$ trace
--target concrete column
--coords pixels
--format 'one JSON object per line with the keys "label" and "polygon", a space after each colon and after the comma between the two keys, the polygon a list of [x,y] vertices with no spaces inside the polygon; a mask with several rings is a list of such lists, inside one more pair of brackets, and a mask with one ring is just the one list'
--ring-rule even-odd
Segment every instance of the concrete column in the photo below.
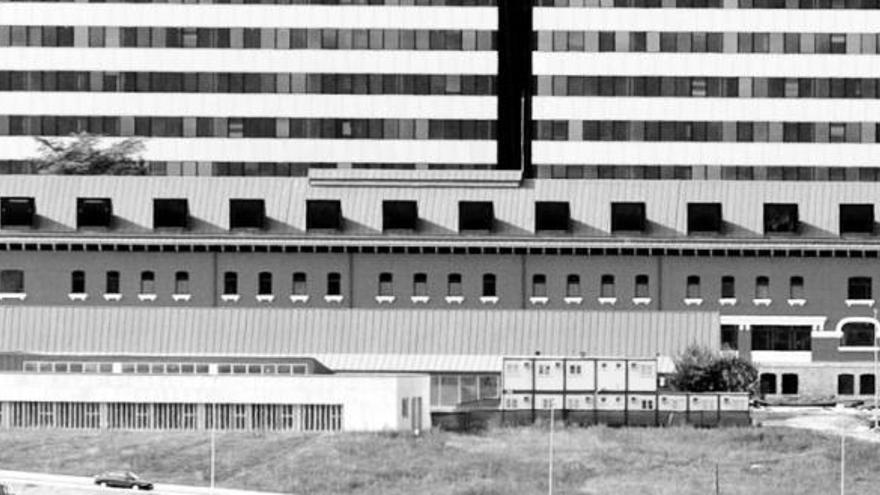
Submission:
{"label": "concrete column", "polygon": [[751,351],[752,341],[750,325],[740,325],[739,328],[737,343],[738,347],[738,353],[741,358],[747,361],[751,361]]}

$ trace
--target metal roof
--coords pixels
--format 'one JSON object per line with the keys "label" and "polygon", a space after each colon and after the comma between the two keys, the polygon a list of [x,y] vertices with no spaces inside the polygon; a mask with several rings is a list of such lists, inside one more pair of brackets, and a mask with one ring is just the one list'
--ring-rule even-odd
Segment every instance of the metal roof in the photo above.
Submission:
{"label": "metal roof", "polygon": [[[838,231],[839,203],[874,203],[880,195],[880,183],[855,182],[614,180],[530,180],[515,188],[504,182],[460,185],[428,182],[420,186],[395,184],[358,186],[343,182],[326,186],[313,185],[308,178],[26,176],[5,176],[0,183],[0,196],[35,197],[38,220],[36,230],[3,229],[0,234],[5,239],[67,238],[142,239],[146,242],[157,239],[223,241],[274,239],[293,242],[310,239],[328,243],[369,240],[419,242],[424,240],[496,243],[502,240],[514,242],[568,242],[582,240],[619,243],[621,239],[634,242],[669,240],[718,245],[732,241],[783,244],[811,241],[876,244],[878,240],[868,237],[839,238]],[[105,232],[76,230],[76,197],[111,197],[116,220],[113,228]],[[305,212],[307,199],[340,199],[345,223],[342,232],[332,234],[305,231]],[[765,238],[763,231],[763,203],[797,203],[803,230],[798,236]],[[721,202],[726,232],[723,236],[687,236],[687,204],[691,202]],[[262,198],[266,201],[267,226],[263,231],[229,232],[229,198]],[[156,198],[187,198],[192,226],[185,231],[152,230],[152,200]],[[610,233],[611,202],[641,201],[646,204],[648,233],[623,236]],[[491,234],[459,234],[457,205],[459,201],[493,201],[496,227]],[[420,221],[417,233],[382,233],[382,202],[386,200],[416,200]],[[570,233],[534,233],[535,201],[569,201],[573,226]]]}
{"label": "metal roof", "polygon": [[332,369],[358,371],[455,371],[471,371],[496,363],[501,356],[531,354],[538,351],[545,355],[573,355],[642,357],[675,356],[692,343],[720,349],[719,313],[705,312],[540,311],[528,310],[420,310],[296,309],[136,308],[0,307],[0,352],[23,352],[65,354],[264,356],[293,356],[316,357]]}

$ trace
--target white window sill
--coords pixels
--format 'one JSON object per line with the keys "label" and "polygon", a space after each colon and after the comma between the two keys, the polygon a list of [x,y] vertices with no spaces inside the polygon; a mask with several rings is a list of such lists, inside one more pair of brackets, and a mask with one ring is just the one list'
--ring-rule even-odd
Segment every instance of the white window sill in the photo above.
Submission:
{"label": "white window sill", "polygon": [[447,296],[446,295],[445,300],[447,304],[462,304],[464,300],[464,296]]}
{"label": "white window sill", "polygon": [[770,306],[772,302],[772,299],[766,298],[755,298],[757,299],[753,299],[753,304],[756,306]]}
{"label": "white window sill", "polygon": [[598,301],[600,305],[615,305],[617,301],[617,297],[600,297],[599,296]]}
{"label": "white window sill", "polygon": [[334,303],[338,304],[342,302],[344,300],[344,296],[340,295],[325,295],[324,298],[325,302],[330,303]]}
{"label": "white window sill", "polygon": [[687,306],[698,306],[702,305],[704,299],[700,298],[684,298],[684,304]]}
{"label": "white window sill", "polygon": [[653,299],[649,297],[634,297],[632,300],[633,304],[637,306],[642,305],[649,305]]}
{"label": "white window sill", "polygon": [[534,297],[530,297],[529,301],[530,301],[531,304],[536,305],[545,305],[548,303],[549,299],[548,297],[540,296],[536,296]]}
{"label": "white window sill", "polygon": [[847,307],[859,306],[872,307],[874,306],[875,302],[873,299],[845,299],[845,303]]}
{"label": "white window sill", "polygon": [[224,302],[238,302],[240,298],[240,294],[223,294],[220,299]]}
{"label": "white window sill", "polygon": [[497,304],[499,300],[499,297],[495,296],[481,296],[479,301],[483,304]]}
{"label": "white window sill", "polygon": [[120,301],[122,298],[122,294],[118,293],[104,293],[103,297],[105,301]]}
{"label": "white window sill", "polygon": [[375,296],[375,299],[378,304],[389,304],[394,303],[395,299],[396,301],[396,296],[386,296],[378,295],[380,296]]}
{"label": "white window sill", "polygon": [[801,307],[805,305],[806,303],[806,299],[799,298],[795,298],[793,299],[788,299],[788,304],[793,307],[798,306],[796,307]]}
{"label": "white window sill", "polygon": [[87,293],[69,293],[68,296],[69,300],[74,301],[85,301],[89,298]]}
{"label": "white window sill", "polygon": [[415,304],[426,304],[430,301],[430,297],[428,296],[411,296],[411,302]]}
{"label": "white window sill", "polygon": [[254,296],[258,302],[269,303],[274,301],[275,297],[273,294],[262,294]]}
{"label": "white window sill", "polygon": [[842,345],[838,347],[838,351],[843,352],[873,352],[876,350],[875,347],[867,346],[844,346]]}
{"label": "white window sill", "polygon": [[737,298],[720,298],[718,301],[720,306],[735,306],[737,302]]}
{"label": "white window sill", "polygon": [[191,299],[191,294],[172,294],[172,300],[176,302],[181,302],[190,301]]}
{"label": "white window sill", "polygon": [[154,293],[144,293],[142,294],[138,294],[138,299],[141,301],[149,301],[151,302],[156,300],[158,296]]}
{"label": "white window sill", "polygon": [[289,296],[289,300],[293,303],[295,304],[300,303],[304,304],[308,302],[310,298],[310,296],[309,295],[301,294],[294,294]]}
{"label": "white window sill", "polygon": [[19,293],[0,293],[0,300],[8,300],[6,299],[23,301],[27,298],[27,293],[23,292]]}
{"label": "white window sill", "polygon": [[568,296],[570,297],[565,297],[564,300],[565,304],[574,304],[579,305],[583,303],[583,297],[577,296]]}

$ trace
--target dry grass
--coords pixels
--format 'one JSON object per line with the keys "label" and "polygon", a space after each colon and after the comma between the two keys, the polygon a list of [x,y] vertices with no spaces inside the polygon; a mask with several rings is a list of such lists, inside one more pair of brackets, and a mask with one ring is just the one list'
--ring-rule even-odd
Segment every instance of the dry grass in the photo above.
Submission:
{"label": "dry grass", "polygon": [[[546,493],[548,434],[546,428],[498,429],[477,436],[434,432],[417,439],[407,435],[379,434],[274,435],[218,434],[218,485],[302,494],[348,494],[371,495],[436,494],[505,495]],[[714,468],[719,463],[722,494],[835,494],[838,485],[839,439],[809,432],[782,428],[703,430],[687,428],[651,429],[594,428],[558,430],[556,434],[556,494],[714,494]],[[156,434],[127,432],[97,433],[51,432],[10,432],[0,437],[0,468],[86,475],[107,468],[130,468],[160,482],[206,485],[209,462],[209,438],[207,433]],[[851,441],[847,451],[847,480],[850,493],[873,493],[880,482],[880,449],[875,445]]]}

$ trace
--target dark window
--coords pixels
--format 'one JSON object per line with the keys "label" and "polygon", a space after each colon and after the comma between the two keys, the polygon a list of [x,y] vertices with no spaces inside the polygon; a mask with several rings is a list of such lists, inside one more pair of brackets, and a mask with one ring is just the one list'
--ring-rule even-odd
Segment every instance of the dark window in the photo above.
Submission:
{"label": "dark window", "polygon": [[798,393],[798,375],[790,373],[783,373],[781,379],[781,394],[794,395]]}
{"label": "dark window", "polygon": [[35,211],[35,202],[34,198],[15,197],[4,197],[0,199],[0,227],[32,227],[34,223]]}
{"label": "dark window", "polygon": [[837,382],[837,391],[838,395],[854,395],[855,392],[854,387],[854,376],[851,374],[839,374]]}
{"label": "dark window", "polygon": [[751,330],[752,334],[752,351],[809,351],[811,348],[811,327],[807,326],[785,326],[753,325]]}
{"label": "dark window", "polygon": [[178,294],[183,295],[190,294],[189,283],[189,273],[185,271],[177,271],[175,274],[175,279],[174,294]]}
{"label": "dark window", "polygon": [[0,293],[22,293],[25,291],[24,286],[24,272],[21,270],[0,270]]}
{"label": "dark window", "polygon": [[765,276],[756,276],[755,299],[770,299],[769,286],[769,278]]}
{"label": "dark window", "polygon": [[236,272],[228,271],[224,273],[223,286],[223,295],[238,295],[238,278]]}
{"label": "dark window", "polygon": [[456,273],[448,274],[447,285],[447,295],[457,297],[463,295],[462,286],[462,278],[461,274]]}
{"label": "dark window", "polygon": [[427,278],[427,274],[423,273],[416,273],[413,277],[413,296],[423,297],[428,295]]}
{"label": "dark window", "polygon": [[534,274],[532,278],[532,297],[547,297],[547,286],[546,275],[542,274]]}
{"label": "dark window", "polygon": [[579,275],[575,274],[571,274],[567,276],[566,285],[566,297],[581,297],[581,288],[580,279]]}
{"label": "dark window", "polygon": [[771,395],[776,394],[776,375],[771,373],[764,373],[760,375],[760,391],[761,395]]}
{"label": "dark window", "polygon": [[796,233],[799,229],[798,206],[795,204],[772,204],[768,203],[764,205],[764,230],[765,234],[781,233]]}
{"label": "dark window", "polygon": [[687,276],[686,283],[686,293],[685,297],[688,299],[700,299],[701,297],[700,277],[695,275]]}
{"label": "dark window", "polygon": [[854,300],[868,300],[872,299],[872,277],[849,277],[848,282],[847,299]]}
{"label": "dark window", "polygon": [[341,295],[341,275],[336,272],[328,273],[327,280],[327,295],[334,296]]}
{"label": "dark window", "polygon": [[611,203],[611,228],[612,232],[623,231],[644,231],[646,227],[645,203]]}
{"label": "dark window", "polygon": [[86,292],[86,276],[84,271],[80,270],[76,270],[71,273],[71,288],[70,292],[74,294],[81,294]]}
{"label": "dark window", "polygon": [[546,202],[540,201],[535,203],[535,231],[568,231],[570,227],[570,208],[568,202]]}
{"label": "dark window", "polygon": [[459,231],[469,230],[484,231],[491,231],[493,227],[494,219],[493,203],[488,201],[484,202],[462,201],[459,204]]}
{"label": "dark window", "polygon": [[106,273],[106,277],[105,294],[120,294],[120,273],[117,271],[107,271]]}
{"label": "dark window", "polygon": [[187,199],[154,199],[153,210],[153,224],[154,228],[187,228],[189,215]]}
{"label": "dark window", "polygon": [[257,295],[272,295],[273,291],[272,282],[272,273],[263,271],[258,274],[258,288]]}
{"label": "dark window", "polygon": [[291,294],[296,295],[307,295],[307,277],[306,273],[302,272],[293,272],[292,277]]}
{"label": "dark window", "polygon": [[342,215],[341,202],[337,200],[306,200],[306,226],[307,230],[317,229],[340,230],[342,226]]}
{"label": "dark window", "polygon": [[875,378],[873,374],[861,374],[859,381],[859,393],[863,395],[873,395],[875,392]]}
{"label": "dark window", "polygon": [[719,203],[688,203],[688,233],[706,233],[711,232],[716,233],[720,233],[722,228],[722,205]]}
{"label": "dark window", "polygon": [[634,297],[639,298],[646,298],[650,297],[649,290],[649,279],[648,275],[642,274],[635,277],[635,290]]}
{"label": "dark window", "polygon": [[77,198],[77,228],[100,227],[110,228],[112,219],[112,204],[110,198]]}
{"label": "dark window", "polygon": [[140,279],[140,294],[155,294],[155,276],[154,272],[150,271],[142,271]]}
{"label": "dark window", "polygon": [[735,292],[735,277],[727,275],[729,276],[722,276],[721,283],[721,298],[731,299],[736,297]]}
{"label": "dark window", "polygon": [[616,293],[615,288],[615,280],[613,275],[607,274],[601,276],[600,281],[600,297],[605,298],[614,298]]}
{"label": "dark window", "polygon": [[379,274],[378,296],[393,296],[393,275],[390,273],[384,272]]}
{"label": "dark window", "polygon": [[487,297],[496,297],[497,293],[496,284],[496,276],[493,274],[484,274],[483,277],[482,296]]}
{"label": "dark window", "polygon": [[873,204],[840,204],[839,230],[840,234],[855,233],[873,233],[874,229],[874,208]]}
{"label": "dark window", "polygon": [[246,228],[262,229],[265,221],[265,204],[263,199],[229,199],[230,212],[229,229]]}
{"label": "dark window", "polygon": [[873,323],[869,322],[850,322],[843,325],[842,330],[843,334],[842,339],[842,345],[847,346],[870,347],[874,345],[875,329]]}
{"label": "dark window", "polygon": [[382,207],[383,209],[383,230],[417,230],[418,218],[418,207],[416,201],[383,201]]}
{"label": "dark window", "polygon": [[722,350],[738,350],[738,338],[739,330],[737,325],[721,325],[721,342]]}
{"label": "dark window", "polygon": [[802,276],[792,276],[790,279],[790,293],[789,295],[790,299],[805,299],[805,295],[804,280]]}

